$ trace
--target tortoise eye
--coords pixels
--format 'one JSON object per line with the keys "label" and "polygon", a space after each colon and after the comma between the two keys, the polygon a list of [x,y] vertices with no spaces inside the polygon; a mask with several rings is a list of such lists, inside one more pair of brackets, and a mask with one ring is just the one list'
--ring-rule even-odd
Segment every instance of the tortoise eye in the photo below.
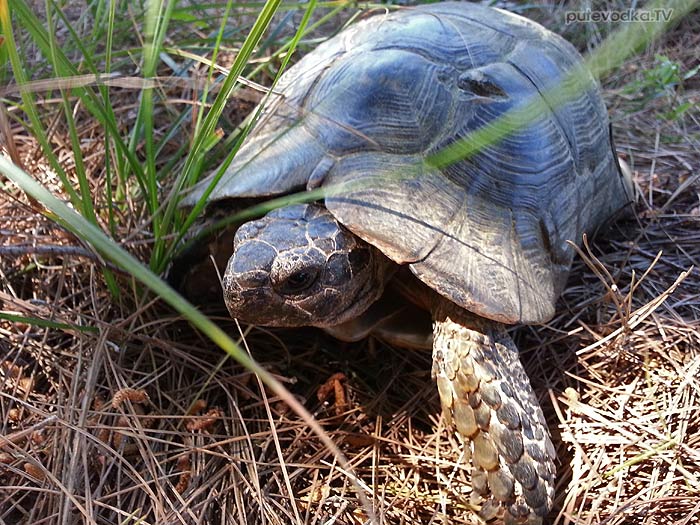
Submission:
{"label": "tortoise eye", "polygon": [[279,287],[279,292],[283,294],[297,294],[311,287],[316,281],[318,277],[318,272],[313,270],[303,269],[304,270],[299,270],[291,274],[283,281]]}

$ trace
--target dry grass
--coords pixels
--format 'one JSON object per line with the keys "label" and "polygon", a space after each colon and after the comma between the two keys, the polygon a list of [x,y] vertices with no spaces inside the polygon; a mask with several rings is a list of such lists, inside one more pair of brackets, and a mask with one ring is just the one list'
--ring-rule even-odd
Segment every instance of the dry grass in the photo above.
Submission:
{"label": "dry grass", "polygon": [[[0,524],[106,523],[310,523],[365,523],[367,518],[345,474],[315,436],[249,373],[230,360],[155,300],[141,298],[128,276],[122,276],[123,295],[115,299],[108,293],[99,270],[101,262],[75,238],[35,212],[21,195],[9,190],[0,194],[0,311],[54,323],[46,328],[20,320],[0,320],[0,418]],[[688,69],[697,65],[698,21],[691,19],[608,80],[606,90],[615,123],[617,146],[633,166],[642,194],[635,216],[604,232],[577,263],[555,319],[544,327],[519,328],[515,333],[534,385],[547,412],[559,454],[558,508],[551,518],[557,524],[692,524],[700,521],[700,178],[700,114],[693,108],[676,121],[662,118],[671,101],[662,96],[639,108],[623,87],[654,65],[654,54],[662,52]],[[382,523],[471,523],[465,508],[470,487],[458,444],[438,421],[439,405],[430,377],[430,355],[389,348],[374,340],[345,346],[313,330],[278,332],[253,329],[246,332],[246,347],[306,404],[348,456]],[[148,251],[141,206],[136,201],[118,222],[124,245],[136,254]],[[52,187],[33,139],[18,126],[12,128],[13,142],[25,167]],[[94,148],[90,160],[95,185],[102,184],[99,130],[88,120],[80,132]],[[342,371],[343,405],[316,399],[327,379]],[[71,155],[59,122],[53,141],[69,166]],[[691,78],[680,97],[700,103],[700,85]],[[237,326],[222,317],[220,322],[237,335]],[[126,93],[121,106],[127,119],[130,99]]]}

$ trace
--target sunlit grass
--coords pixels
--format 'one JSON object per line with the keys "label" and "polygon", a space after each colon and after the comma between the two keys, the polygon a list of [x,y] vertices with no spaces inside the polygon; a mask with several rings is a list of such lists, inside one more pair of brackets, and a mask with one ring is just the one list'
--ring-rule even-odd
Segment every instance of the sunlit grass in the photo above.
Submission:
{"label": "sunlit grass", "polygon": [[[41,19],[25,0],[9,3],[4,0],[0,2],[2,33],[6,35],[0,58],[7,56],[8,65],[0,70],[2,76],[13,75],[22,102],[7,98],[5,104],[15,105],[26,117],[32,133],[75,210],[94,224],[106,223],[111,234],[116,235],[116,217],[127,210],[125,201],[135,198],[144,204],[150,220],[149,227],[153,241],[149,254],[149,266],[159,274],[166,268],[177,244],[203,208],[204,202],[195,206],[183,220],[177,206],[181,190],[199,181],[204,167],[211,168],[210,154],[223,137],[217,127],[223,112],[242,75],[255,76],[267,71],[269,60],[280,61],[274,69],[274,83],[287,66],[304,34],[334,16],[347,5],[340,3],[310,24],[317,2],[281,4],[280,0],[272,0],[258,4],[240,4],[229,0],[226,4],[185,8],[166,1],[146,2],[144,12],[128,2],[94,3],[92,38],[85,38],[74,25],[84,20],[69,20],[59,6],[49,3]],[[77,108],[87,110],[104,132],[106,184],[100,188],[91,187],[89,174],[85,167],[75,118]],[[191,109],[171,111],[161,72],[165,64],[183,80],[191,82],[190,78],[179,76],[194,57],[207,65],[207,77],[201,89],[192,84],[194,113]],[[63,113],[59,120],[65,123],[74,156],[74,171],[69,174],[56,156],[39,97],[52,92],[58,94]],[[131,87],[137,89],[135,116],[125,133],[123,116],[116,114],[109,81],[127,76],[136,68],[139,77],[131,75]],[[273,18],[282,7],[287,13],[302,9],[303,15],[294,33],[282,42],[264,35],[277,32],[290,21],[284,19],[271,29]],[[251,117],[238,132],[226,138],[224,166],[230,162],[255,119]],[[46,58],[46,70],[36,73],[49,76],[38,91],[31,62],[24,56],[35,48]],[[235,53],[235,59],[221,82],[216,63],[218,55],[224,50]],[[167,130],[163,133],[163,122],[154,120],[164,112],[170,113]],[[185,33],[188,25],[206,38],[196,39]],[[174,154],[166,148],[176,137],[181,145]],[[185,36],[177,47],[168,33]],[[113,292],[118,294],[118,287],[106,271]],[[242,14],[252,21],[240,24]],[[57,27],[68,29],[57,34]]]}

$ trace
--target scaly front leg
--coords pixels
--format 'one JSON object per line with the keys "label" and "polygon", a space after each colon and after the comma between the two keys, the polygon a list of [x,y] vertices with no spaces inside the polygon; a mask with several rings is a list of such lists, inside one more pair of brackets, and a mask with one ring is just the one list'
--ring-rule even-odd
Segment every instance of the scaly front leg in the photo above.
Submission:
{"label": "scaly front leg", "polygon": [[433,375],[437,382],[444,414],[454,425],[471,453],[473,490],[472,501],[480,516],[485,520],[502,519],[505,524],[540,524],[552,506],[554,493],[555,455],[543,414],[519,358],[518,350],[502,324],[476,316],[445,300],[441,300],[434,310]]}

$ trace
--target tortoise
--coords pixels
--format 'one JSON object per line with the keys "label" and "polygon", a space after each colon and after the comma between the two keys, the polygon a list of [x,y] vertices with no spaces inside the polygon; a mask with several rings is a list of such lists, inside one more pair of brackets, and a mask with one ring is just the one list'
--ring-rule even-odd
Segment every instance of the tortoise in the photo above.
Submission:
{"label": "tortoise", "polygon": [[[595,231],[631,203],[633,186],[616,157],[600,88],[571,44],[536,23],[512,13],[475,4],[445,2],[379,14],[353,24],[302,58],[281,77],[257,124],[216,186],[207,177],[182,202],[191,206],[210,190],[209,201],[230,204],[230,199],[263,198],[314,190],[309,202],[286,205],[238,228],[223,279],[223,296],[231,316],[261,326],[317,326],[350,341],[374,332],[408,346],[433,345],[433,370],[443,411],[465,443],[472,469],[471,505],[482,519],[510,523],[541,523],[554,503],[555,453],[542,411],[507,329],[510,324],[541,324],[551,319],[574,258],[574,244]],[[432,338],[415,333],[417,324],[403,314],[403,304],[417,305],[432,315]],[[475,136],[519,110],[529,116],[491,140],[477,143]],[[470,154],[442,163],[440,153],[452,147],[465,147]]]}

